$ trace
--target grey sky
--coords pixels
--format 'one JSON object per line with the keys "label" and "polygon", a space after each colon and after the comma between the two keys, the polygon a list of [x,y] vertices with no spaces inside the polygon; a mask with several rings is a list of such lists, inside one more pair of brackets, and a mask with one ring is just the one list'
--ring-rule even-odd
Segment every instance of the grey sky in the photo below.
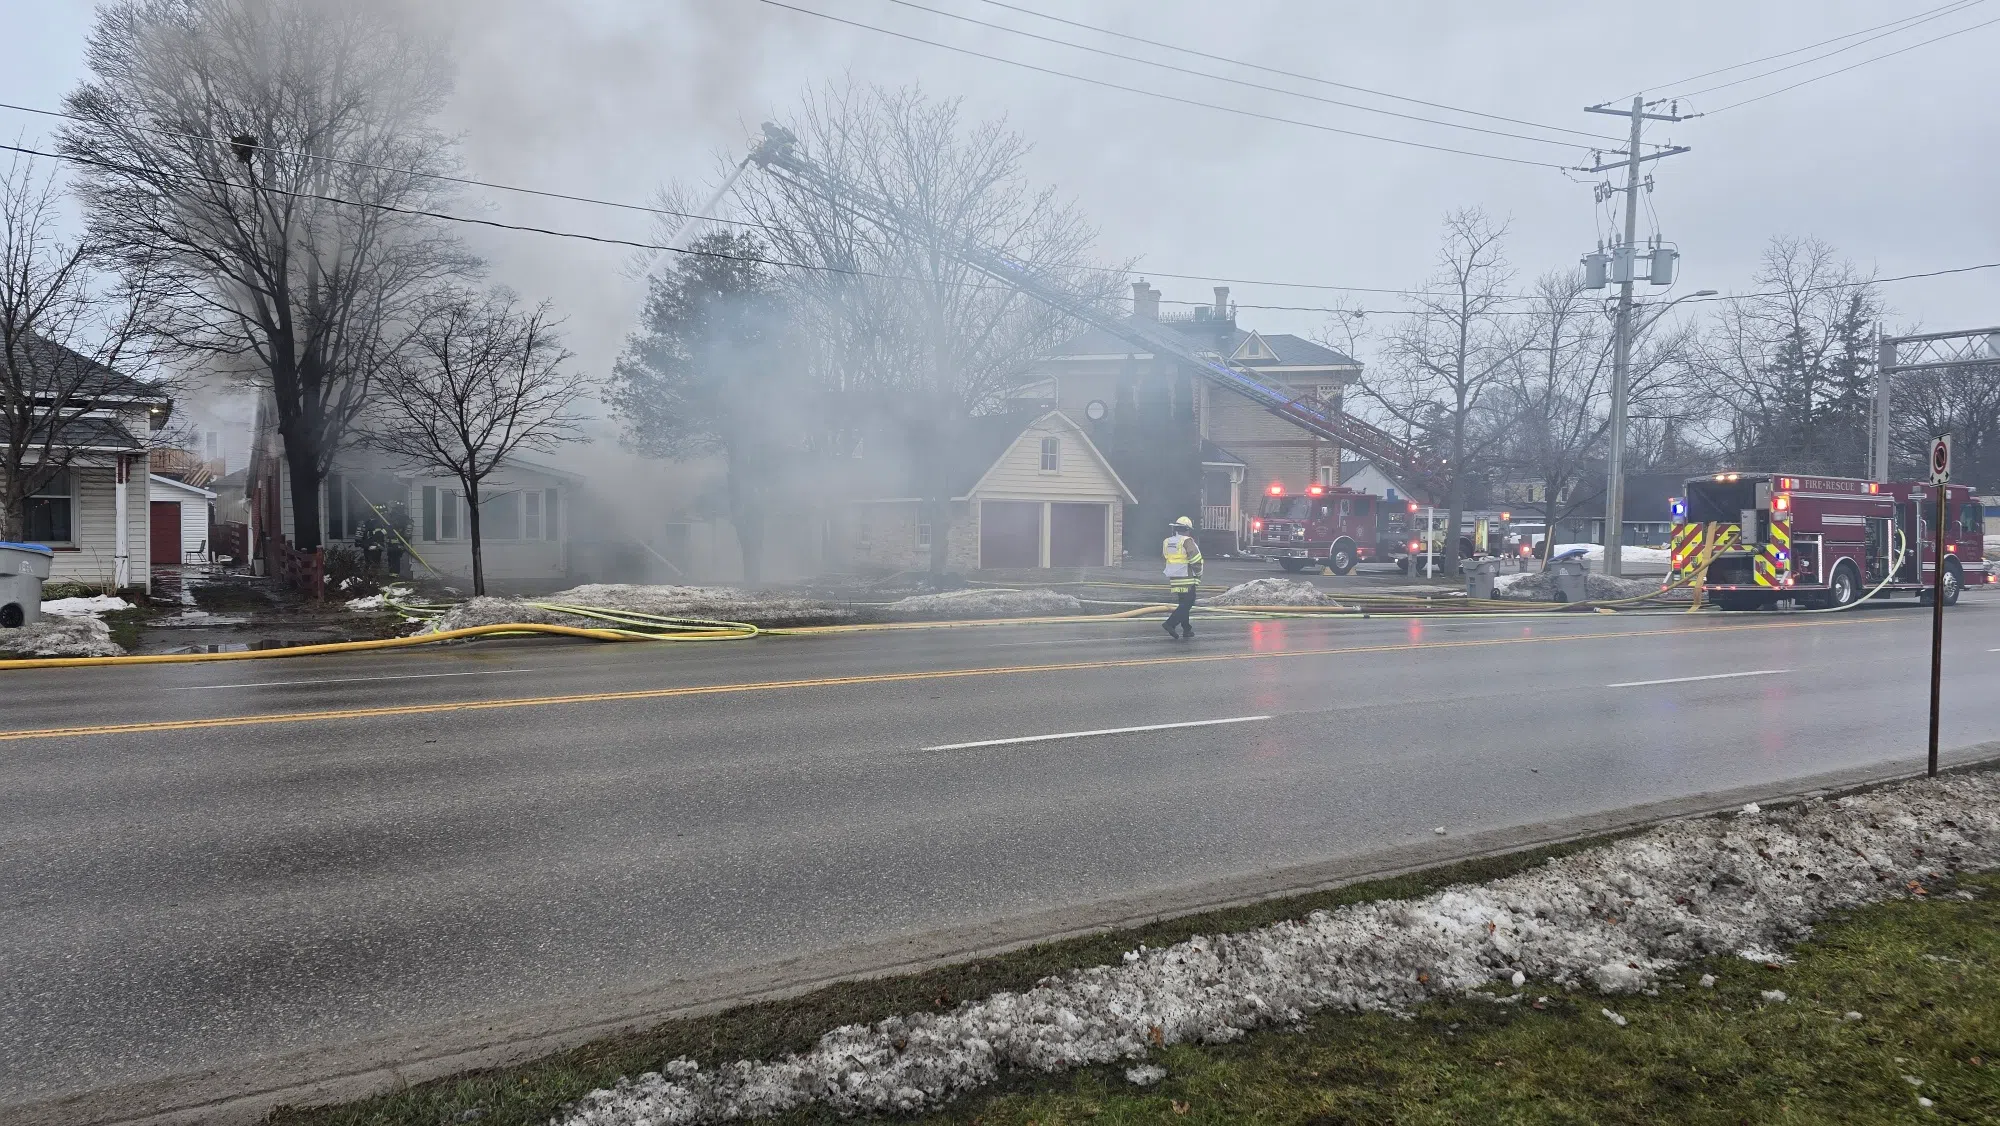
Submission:
{"label": "grey sky", "polygon": [[[1151,270],[1361,286],[1411,286],[1427,274],[1443,212],[1474,204],[1513,221],[1510,257],[1525,278],[1591,250],[1605,221],[1585,177],[1397,146],[1173,104],[961,56],[741,0],[410,0],[455,26],[461,69],[454,119],[472,176],[640,202],[662,181],[710,176],[719,154],[740,152],[756,122],[786,110],[804,87],[851,75],[889,85],[917,81],[938,96],[964,95],[973,117],[1004,115],[1036,144],[1032,174],[1077,197],[1103,231],[1103,258],[1138,257]],[[1885,276],[2000,260],[1988,180],[2000,162],[2000,125],[1988,107],[2000,23],[1725,113],[1651,133],[1695,148],[1656,165],[1658,228],[1686,254],[1681,292],[1746,289],[1762,242],[1774,232],[1816,235]],[[1580,112],[1583,104],[1933,9],[1943,0],[1687,0],[1675,6],[1566,3],[1018,0],[1023,6],[1285,69],[1573,129],[1615,134],[1620,122]],[[1569,164],[1581,153],[1382,117],[1138,67],[950,22],[882,0],[790,0],[786,2],[1065,71],[1329,125]],[[636,306],[637,288],[618,274],[626,252],[531,235],[477,235],[499,279],[564,307],[585,362],[607,364]],[[79,76],[88,4],[3,0],[0,100],[52,107]],[[1898,319],[1940,329],[2000,321],[2000,270],[1888,286]],[[649,237],[645,215],[489,193],[464,205],[497,218],[622,237]],[[1974,3],[1959,13],[1787,74],[1693,100],[1699,110],[2000,15],[2000,4]],[[921,0],[927,5],[1133,53],[1154,53],[968,0]],[[1233,283],[1243,304],[1328,305],[1341,295]],[[1310,332],[1319,314],[1246,311],[1246,325]],[[1168,298],[1206,299],[1211,282],[1154,278]],[[38,138],[50,123],[0,110],[5,132]],[[1433,111],[1304,85],[1322,94],[1427,114]],[[1390,295],[1347,295],[1374,310],[1398,307]]]}

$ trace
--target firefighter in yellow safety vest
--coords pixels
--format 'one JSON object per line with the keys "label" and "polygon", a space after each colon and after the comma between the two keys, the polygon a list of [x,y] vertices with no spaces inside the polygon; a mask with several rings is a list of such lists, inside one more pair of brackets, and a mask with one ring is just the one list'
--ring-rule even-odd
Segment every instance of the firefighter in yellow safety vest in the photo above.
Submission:
{"label": "firefighter in yellow safety vest", "polygon": [[1170,636],[1191,639],[1194,634],[1189,616],[1199,588],[1203,565],[1201,549],[1193,534],[1193,523],[1188,517],[1183,516],[1169,525],[1169,535],[1162,546],[1169,588],[1177,600],[1176,607],[1163,624]]}

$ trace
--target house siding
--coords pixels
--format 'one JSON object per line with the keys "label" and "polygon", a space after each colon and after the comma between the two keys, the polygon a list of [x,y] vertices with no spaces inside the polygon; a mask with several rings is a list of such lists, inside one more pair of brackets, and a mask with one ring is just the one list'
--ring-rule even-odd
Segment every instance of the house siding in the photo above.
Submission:
{"label": "house siding", "polygon": [[1295,491],[1315,481],[1318,467],[1339,465],[1340,449],[1336,444],[1320,440],[1305,430],[1220,387],[1208,386],[1205,436],[1246,463],[1246,488],[1260,491],[1274,480]]}
{"label": "house siding", "polygon": [[[1120,488],[1096,456],[1091,454],[1081,433],[1053,418],[1045,418],[1029,426],[992,467],[973,495],[979,499],[1001,499],[1005,498],[1118,502],[1124,501]],[[1041,447],[1044,438],[1056,438],[1061,444],[1058,470],[1052,473],[1041,470]]]}
{"label": "house siding", "polygon": [[[73,484],[73,545],[56,547],[49,581],[82,583],[107,588],[115,582],[116,527],[115,510],[115,470],[110,466],[71,466],[69,470]],[[127,493],[128,577],[131,586],[150,590],[150,490],[141,460],[129,476]]]}
{"label": "house siding", "polygon": [[[927,570],[930,565],[930,547],[917,545],[916,534],[921,501],[901,500],[857,504],[846,528],[846,558],[858,565],[906,570]],[[977,506],[955,501],[946,562],[948,571],[972,570],[978,566],[979,524]]]}

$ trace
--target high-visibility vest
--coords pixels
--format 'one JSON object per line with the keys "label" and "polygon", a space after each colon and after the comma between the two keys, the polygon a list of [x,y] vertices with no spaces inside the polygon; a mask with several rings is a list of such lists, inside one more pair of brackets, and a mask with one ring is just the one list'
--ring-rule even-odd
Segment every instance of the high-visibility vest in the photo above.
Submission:
{"label": "high-visibility vest", "polygon": [[1198,542],[1192,536],[1175,535],[1167,538],[1163,545],[1163,554],[1165,561],[1165,575],[1170,579],[1170,587],[1176,589],[1191,588],[1199,585],[1199,577],[1195,570],[1203,560]]}

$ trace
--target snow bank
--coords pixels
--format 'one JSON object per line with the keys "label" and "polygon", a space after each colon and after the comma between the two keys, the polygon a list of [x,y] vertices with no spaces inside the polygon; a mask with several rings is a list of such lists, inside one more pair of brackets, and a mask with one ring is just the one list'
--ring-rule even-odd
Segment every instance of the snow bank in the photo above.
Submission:
{"label": "snow bank", "polygon": [[1085,612],[1082,603],[1073,596],[1044,588],[1022,590],[970,589],[906,597],[882,607],[882,612],[890,617],[920,619],[964,619],[1077,615]]}
{"label": "snow bank", "polygon": [[91,615],[132,609],[133,605],[119,596],[99,595],[95,596],[62,598],[41,602],[41,609],[44,614],[71,616]]}
{"label": "snow bank", "polygon": [[409,596],[415,588],[393,584],[382,588],[377,594],[348,599],[344,604],[348,610],[359,613],[370,613],[381,612],[390,608],[389,601],[399,601]]}
{"label": "snow bank", "polygon": [[1813,919],[1902,893],[1912,882],[2000,864],[2000,775],[1982,773],[1918,782],[1782,811],[1678,822],[1484,885],[1456,886],[1418,900],[1363,903],[1236,935],[1200,936],[1167,948],[1127,952],[1121,964],[1071,971],[1020,993],[1000,993],[941,1014],[917,1013],[832,1030],[812,1050],[772,1062],[740,1061],[710,1072],[686,1058],[582,1098],[560,1121],[564,1126],[624,1126],[707,1123],[770,1115],[817,1101],[840,1113],[904,1112],[937,1105],[997,1078],[1003,1069],[1046,1071],[1145,1057],[1151,1044],[1231,1041],[1256,1028],[1294,1025],[1316,1010],[1405,1011],[1427,998],[1533,979],[1618,994],[1641,990],[1684,961],[1719,954],[1754,954],[1806,936]]}
{"label": "snow bank", "polygon": [[762,626],[846,621],[854,619],[852,611],[834,603],[775,594],[714,587],[591,584],[532,599],[476,597],[454,607],[427,625],[425,633],[473,626],[522,622],[602,628],[609,624],[597,618],[543,609],[539,605],[565,605],[629,611],[658,616],[751,622]]}
{"label": "snow bank", "polygon": [[1206,605],[1220,607],[1245,606],[1334,606],[1339,604],[1335,597],[1316,588],[1310,582],[1272,577],[1265,577],[1249,581],[1230,588],[1214,598],[1205,600]]}
{"label": "snow bank", "polygon": [[109,626],[96,616],[80,614],[58,614],[33,624],[14,629],[0,629],[0,653],[23,657],[90,657],[123,655],[125,650],[111,640]]}
{"label": "snow bank", "polygon": [[[1498,576],[1495,582],[1496,596],[1508,599],[1542,602],[1558,602],[1558,584],[1554,572],[1532,572],[1523,574]],[[1586,595],[1592,602],[1614,601],[1661,593],[1661,584],[1658,580],[1617,578],[1591,573],[1585,575]]]}

